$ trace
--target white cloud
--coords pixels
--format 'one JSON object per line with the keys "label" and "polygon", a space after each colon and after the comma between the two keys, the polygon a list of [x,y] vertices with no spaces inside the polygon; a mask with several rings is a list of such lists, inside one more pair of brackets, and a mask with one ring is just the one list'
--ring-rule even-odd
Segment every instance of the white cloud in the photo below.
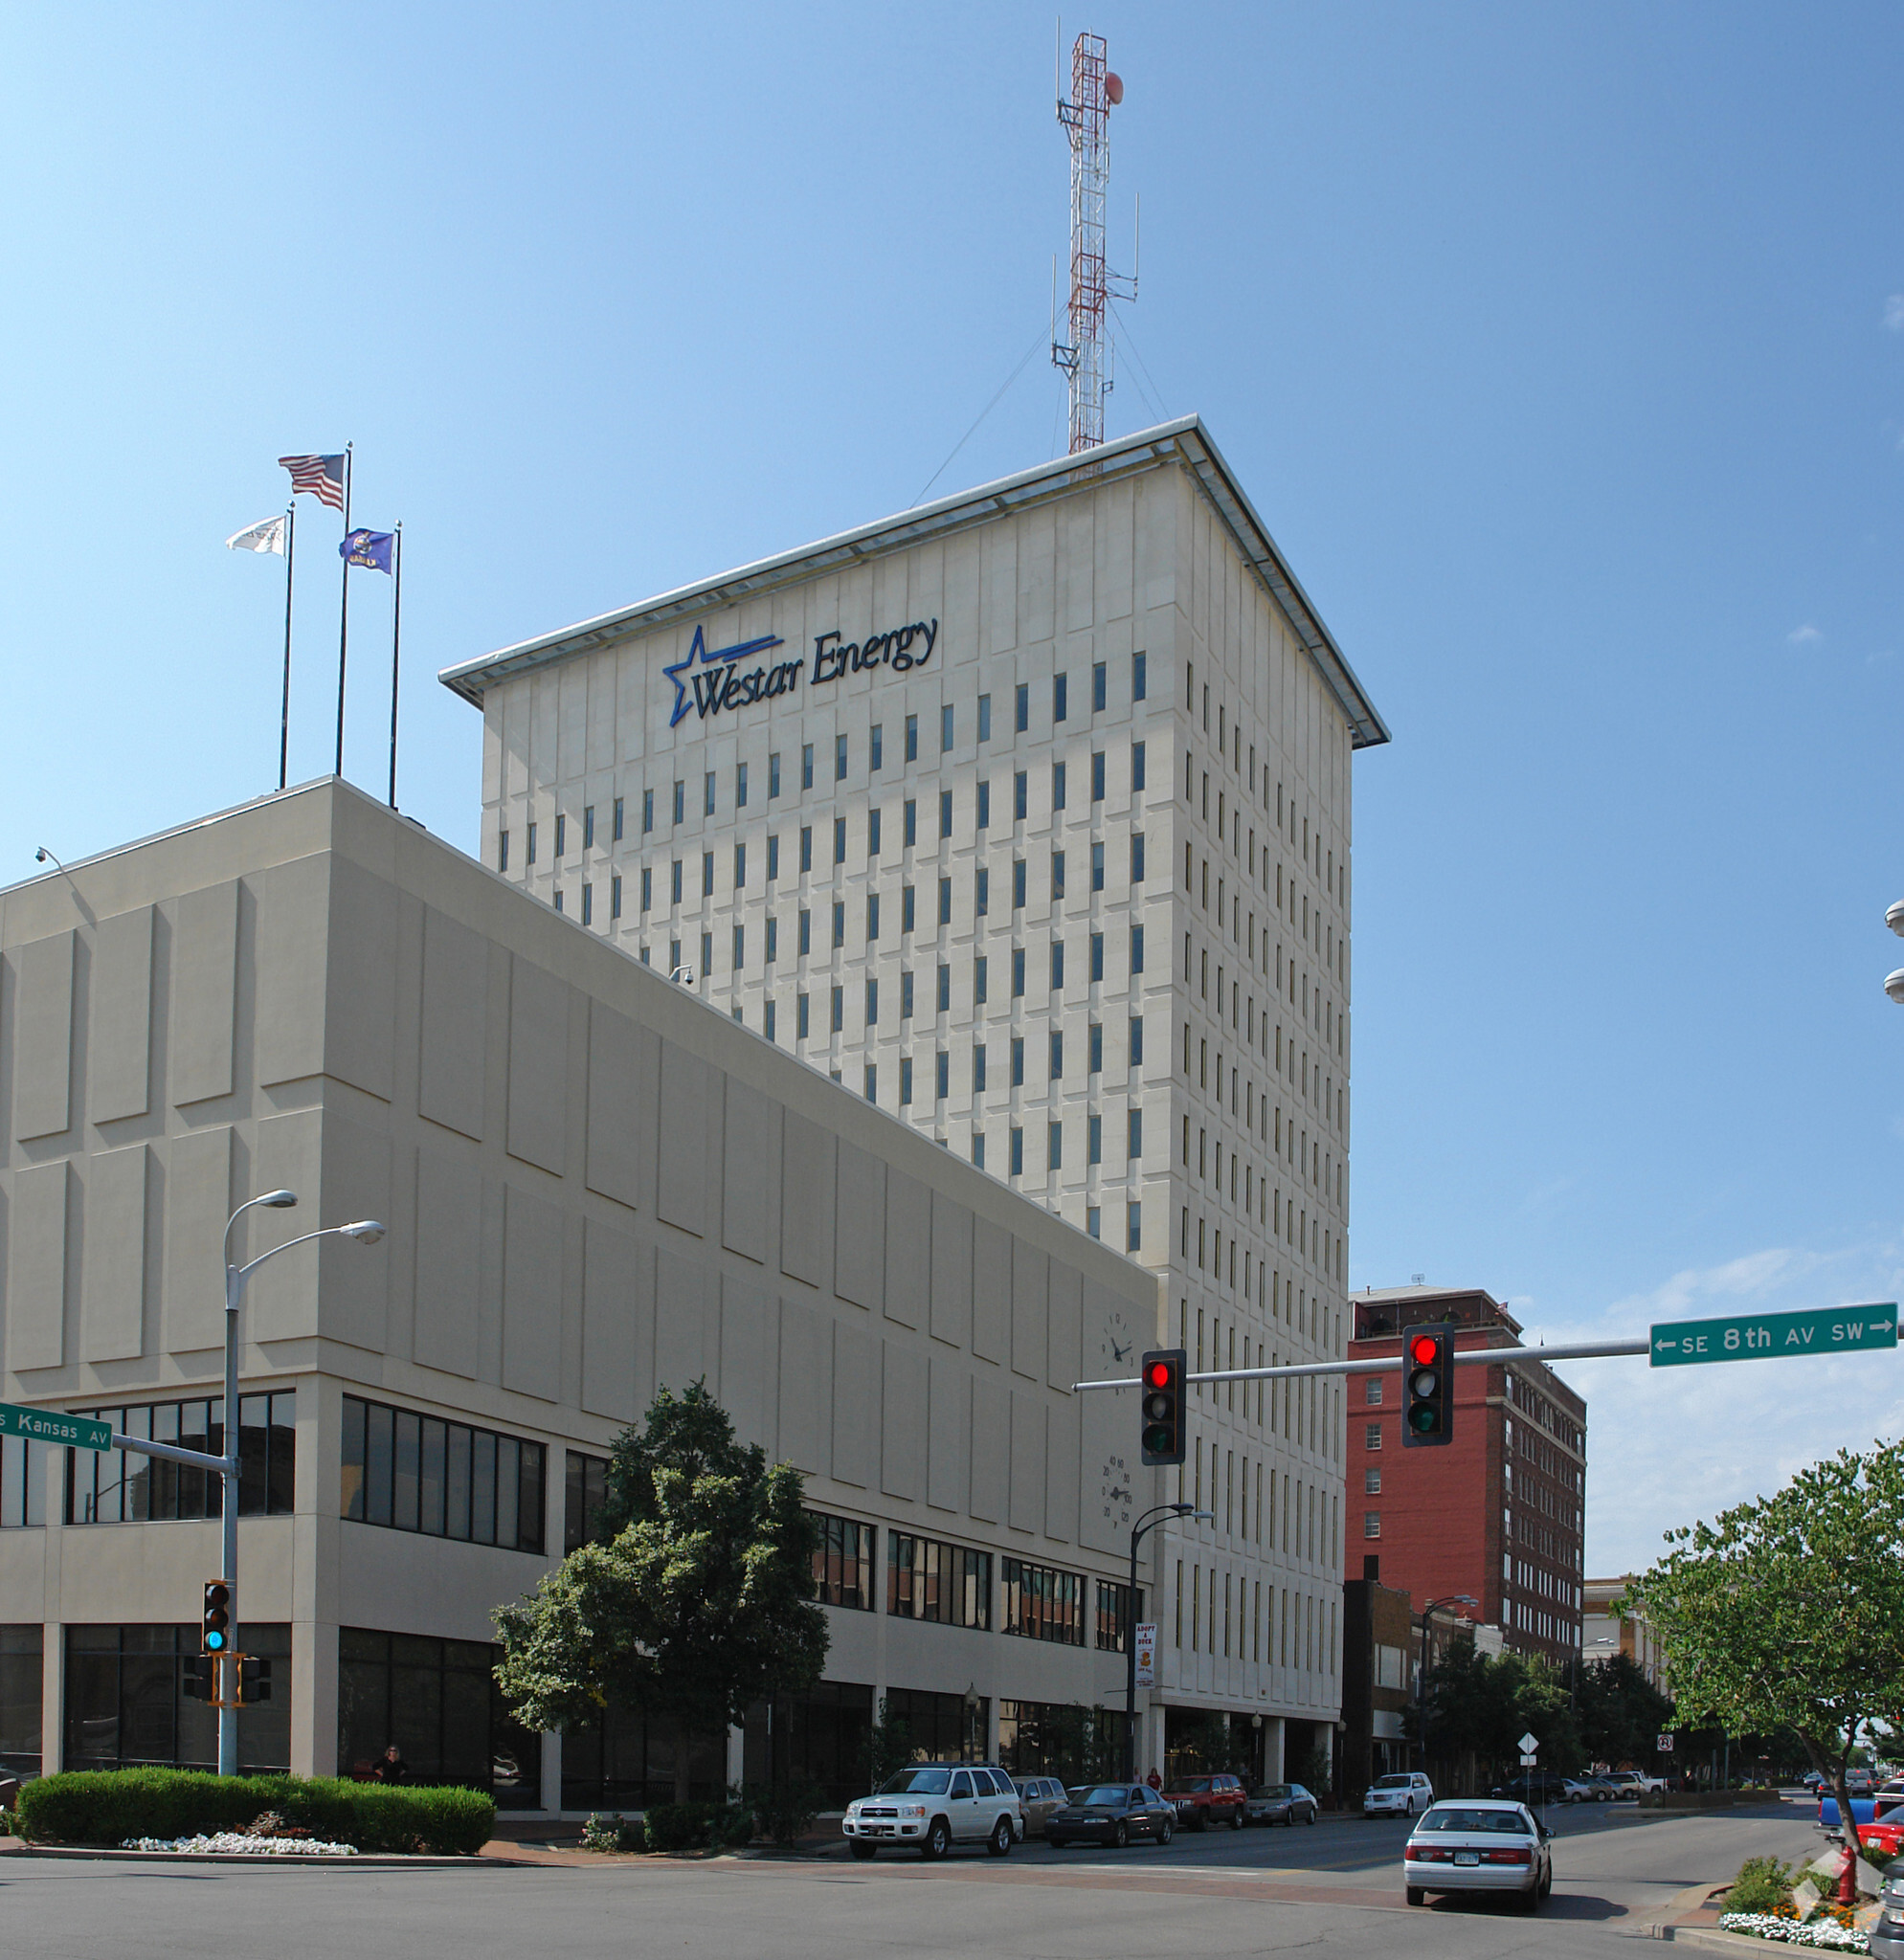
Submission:
{"label": "white cloud", "polygon": [[[1893,1357],[1870,1356],[1652,1369],[1642,1356],[1561,1363],[1557,1370],[1588,1399],[1587,1562],[1591,1577],[1642,1569],[1661,1553],[1663,1533],[1774,1490],[1811,1461],[1904,1435],[1904,1372]],[[1710,1267],[1680,1271],[1588,1318],[1529,1326],[1529,1338],[1557,1343],[1639,1334],[1654,1322],[1718,1316],[1734,1305],[1774,1311],[1897,1299],[1904,1277],[1904,1246],[1874,1243],[1827,1252],[1790,1247],[1762,1248]],[[1527,1325],[1534,1316],[1523,1307],[1515,1315]]]}
{"label": "white cloud", "polygon": [[1787,635],[1787,643],[1794,646],[1802,646],[1815,644],[1823,640],[1822,632],[1814,625],[1805,622]]}
{"label": "white cloud", "polygon": [[1884,308],[1883,323],[1887,329],[1895,332],[1904,331],[1904,294],[1893,294],[1887,298]]}

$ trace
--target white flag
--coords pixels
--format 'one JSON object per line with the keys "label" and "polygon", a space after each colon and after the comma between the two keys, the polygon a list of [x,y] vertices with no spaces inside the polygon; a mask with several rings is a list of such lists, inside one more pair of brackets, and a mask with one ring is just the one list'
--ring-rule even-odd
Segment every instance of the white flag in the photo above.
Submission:
{"label": "white flag", "polygon": [[287,519],[281,514],[269,520],[259,522],[235,534],[226,541],[228,548],[284,555],[286,548]]}

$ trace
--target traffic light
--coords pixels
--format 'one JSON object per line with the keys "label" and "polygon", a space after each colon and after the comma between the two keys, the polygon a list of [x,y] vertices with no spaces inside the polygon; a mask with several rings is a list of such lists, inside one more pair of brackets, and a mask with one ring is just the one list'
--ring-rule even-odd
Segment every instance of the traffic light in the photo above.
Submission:
{"label": "traffic light", "polygon": [[207,1703],[215,1703],[217,1697],[215,1658],[208,1656],[186,1657],[183,1667],[182,1689],[186,1698]]}
{"label": "traffic light", "polygon": [[1453,1326],[1445,1325],[1413,1326],[1404,1331],[1402,1348],[1404,1416],[1401,1443],[1407,1447],[1444,1445],[1451,1440],[1453,1397],[1452,1389]]}
{"label": "traffic light", "polygon": [[238,1699],[241,1705],[268,1702],[271,1697],[271,1659],[249,1655],[238,1656],[239,1686]]}
{"label": "traffic light", "polygon": [[1186,1456],[1186,1430],[1183,1403],[1187,1353],[1182,1349],[1147,1351],[1141,1366],[1141,1461],[1146,1465],[1182,1465]]}
{"label": "traffic light", "polygon": [[204,1582],[201,1637],[201,1653],[208,1656],[222,1656],[230,1652],[232,1640],[231,1620],[232,1587],[227,1580]]}

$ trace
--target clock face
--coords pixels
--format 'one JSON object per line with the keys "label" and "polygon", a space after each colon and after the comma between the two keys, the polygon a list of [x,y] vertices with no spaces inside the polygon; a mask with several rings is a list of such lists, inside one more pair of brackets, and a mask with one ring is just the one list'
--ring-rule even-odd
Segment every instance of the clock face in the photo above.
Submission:
{"label": "clock face", "polygon": [[[1104,1520],[1114,1528],[1129,1527],[1134,1511],[1135,1448],[1109,1453],[1101,1459],[1098,1495]],[[1098,1356],[1100,1379],[1134,1378],[1138,1366],[1137,1336],[1121,1308],[1112,1307],[1100,1327]],[[1127,1395],[1115,1395],[1119,1416],[1126,1414]],[[1134,1428],[1134,1399],[1129,1401],[1129,1419]]]}

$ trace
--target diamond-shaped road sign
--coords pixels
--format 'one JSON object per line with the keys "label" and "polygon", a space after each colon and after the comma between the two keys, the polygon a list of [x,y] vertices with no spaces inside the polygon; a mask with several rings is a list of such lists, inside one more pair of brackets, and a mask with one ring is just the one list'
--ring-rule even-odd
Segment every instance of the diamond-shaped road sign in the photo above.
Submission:
{"label": "diamond-shaped road sign", "polygon": [[1519,1740],[1519,1747],[1522,1751],[1532,1754],[1537,1752],[1538,1746],[1538,1739],[1530,1732],[1522,1736]]}

